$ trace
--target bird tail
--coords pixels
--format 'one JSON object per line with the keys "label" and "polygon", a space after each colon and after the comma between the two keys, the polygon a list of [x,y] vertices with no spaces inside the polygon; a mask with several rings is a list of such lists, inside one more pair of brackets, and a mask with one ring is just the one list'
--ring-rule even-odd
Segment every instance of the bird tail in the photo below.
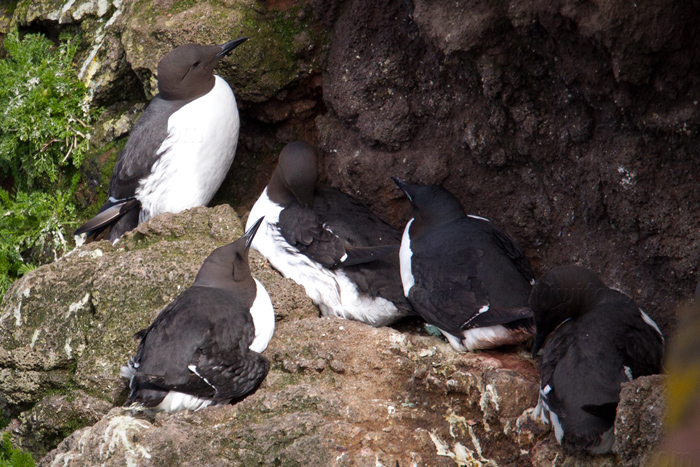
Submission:
{"label": "bird tail", "polygon": [[[128,217],[128,222],[129,226],[123,226],[118,230],[122,230],[117,234],[115,239],[119,238],[123,233],[134,228],[138,223],[138,213],[140,206],[140,202],[135,198],[130,198],[119,200],[115,200],[111,197],[102,207],[97,215],[78,228],[73,235],[80,235],[85,232],[88,237],[96,237],[107,228],[113,226],[128,213],[136,209],[136,216],[131,213]],[[115,237],[114,232],[110,232],[110,238]],[[132,227],[134,217],[136,217],[136,223]]]}

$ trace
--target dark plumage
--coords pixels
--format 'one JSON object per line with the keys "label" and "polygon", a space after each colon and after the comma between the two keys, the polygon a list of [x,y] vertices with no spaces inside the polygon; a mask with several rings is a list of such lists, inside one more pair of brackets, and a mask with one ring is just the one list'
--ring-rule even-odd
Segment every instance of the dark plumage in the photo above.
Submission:
{"label": "dark plumage", "polygon": [[401,246],[401,275],[404,292],[415,311],[429,323],[439,328],[457,351],[491,348],[523,341],[531,335],[532,314],[527,304],[533,276],[529,262],[517,244],[502,230],[488,220],[475,216],[466,215],[460,203],[451,193],[439,186],[413,184],[394,178],[395,182],[407,195],[411,203],[414,217],[406,224]]}
{"label": "dark plumage", "polygon": [[399,232],[374,214],[356,199],[333,188],[317,186],[317,157],[315,149],[304,141],[287,144],[280,155],[278,165],[267,187],[252,209],[249,220],[265,215],[265,222],[252,246],[259,251],[285,276],[304,286],[307,294],[320,307],[323,314],[358,320],[377,326],[386,325],[410,313],[410,307],[402,294],[398,266]]}
{"label": "dark plumage", "polygon": [[[115,241],[142,222],[162,212],[177,212],[188,208],[205,204],[209,201],[222,181],[234,157],[238,137],[239,123],[235,99],[227,84],[212,73],[220,59],[246,40],[242,38],[217,46],[183,45],[175,49],[158,63],[158,94],[154,97],[134,127],[128,141],[115,166],[108,193],[110,197],[97,215],[76,230],[75,235],[86,233],[90,236],[96,236],[110,227],[109,240]],[[191,105],[196,99],[206,98],[201,105],[219,107],[210,111]],[[186,157],[194,158],[200,168],[182,160]],[[175,121],[170,119],[183,108],[187,111]],[[168,179],[173,179],[174,187],[167,186]],[[181,192],[183,200],[172,194]]]}
{"label": "dark plumage", "polygon": [[596,454],[608,452],[611,448],[614,437],[612,432],[621,383],[640,376],[654,374],[661,370],[664,340],[656,324],[625,294],[607,287],[593,272],[579,266],[563,266],[551,270],[537,281],[530,296],[530,305],[535,315],[536,333],[533,356],[543,347],[543,352],[539,365],[542,373],[539,403],[536,412],[547,423],[552,422],[557,440],[562,444]]}
{"label": "dark plumage", "polygon": [[269,297],[261,284],[252,278],[248,263],[249,246],[262,220],[261,218],[237,241],[214,250],[204,262],[192,286],[162,310],[151,325],[137,334],[141,340],[136,354],[122,370],[122,376],[130,379],[131,393],[126,404],[137,404],[156,410],[198,409],[211,404],[221,404],[236,400],[255,390],[269,371],[269,360],[259,353],[267,346],[274,330],[274,315]]}

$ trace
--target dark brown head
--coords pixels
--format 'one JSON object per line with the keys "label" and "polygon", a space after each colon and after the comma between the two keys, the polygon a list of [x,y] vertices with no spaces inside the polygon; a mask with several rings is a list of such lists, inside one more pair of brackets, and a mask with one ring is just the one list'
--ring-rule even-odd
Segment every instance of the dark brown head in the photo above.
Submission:
{"label": "dark brown head", "polygon": [[277,167],[268,186],[268,195],[271,200],[282,206],[287,206],[290,202],[295,200],[303,207],[313,207],[313,195],[318,176],[317,161],[317,154],[314,147],[304,141],[296,141],[285,146],[280,154]]}
{"label": "dark brown head", "polygon": [[207,257],[199,271],[193,285],[221,288],[242,287],[252,287],[254,293],[255,288],[249,265],[249,249],[255,235],[264,218],[263,216],[254,224],[237,240],[227,245],[217,248]]}
{"label": "dark brown head", "polygon": [[405,193],[411,204],[414,221],[411,226],[410,233],[413,239],[429,228],[467,216],[461,204],[449,191],[438,185],[424,185],[411,183],[393,176],[392,179],[401,190]]}
{"label": "dark brown head", "polygon": [[233,49],[248,39],[244,37],[219,45],[206,46],[193,44],[187,44],[177,47],[159,62],[157,69],[159,94],[164,100],[190,100],[203,96],[213,88],[215,83],[213,72],[220,59],[231,53]]}
{"label": "dark brown head", "polygon": [[592,309],[605,295],[610,289],[605,285],[595,273],[585,268],[573,265],[554,267],[537,280],[531,291],[529,304],[534,314],[536,333],[532,352],[534,357],[546,341],[547,336],[566,320],[582,315]]}

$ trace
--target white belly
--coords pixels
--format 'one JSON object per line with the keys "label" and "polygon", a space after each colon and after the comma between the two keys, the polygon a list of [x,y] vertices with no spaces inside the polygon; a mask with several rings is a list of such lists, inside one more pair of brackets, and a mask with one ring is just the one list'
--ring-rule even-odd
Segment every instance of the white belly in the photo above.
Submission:
{"label": "white belly", "polygon": [[261,353],[266,349],[274,333],[275,323],[275,317],[272,303],[266,290],[262,284],[256,279],[254,279],[256,286],[256,297],[250,311],[255,327],[255,337],[249,348],[254,351]]}
{"label": "white belly", "polygon": [[231,165],[235,154],[240,126],[236,100],[229,86],[222,78],[215,76],[215,87],[204,96],[189,103],[170,116],[168,123],[168,136],[159,149],[160,159],[154,164],[150,175],[140,183],[135,195],[142,203],[141,222],[164,212],[179,212],[193,207],[205,205],[210,201],[223,181]]}
{"label": "white belly", "polygon": [[279,232],[277,225],[282,207],[271,201],[268,196],[266,188],[249,214],[246,230],[261,217],[265,218],[253,240],[252,247],[261,253],[270,263],[277,270],[285,277],[293,280],[304,287],[307,295],[321,310],[323,316],[336,316],[361,321],[374,326],[381,326],[392,322],[402,316],[391,301],[379,297],[373,298],[360,296],[355,286],[340,269],[330,270],[315,262],[288,245]]}
{"label": "white belly", "polygon": [[410,290],[415,283],[412,273],[412,252],[410,246],[410,239],[409,230],[414,219],[412,218],[407,224],[404,230],[400,247],[399,255],[400,263],[400,271],[401,279],[405,296],[408,297]]}

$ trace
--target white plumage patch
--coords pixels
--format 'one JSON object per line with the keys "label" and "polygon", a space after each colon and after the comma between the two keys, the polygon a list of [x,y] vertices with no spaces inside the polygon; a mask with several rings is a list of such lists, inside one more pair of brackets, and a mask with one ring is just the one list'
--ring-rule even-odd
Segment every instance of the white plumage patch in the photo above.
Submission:
{"label": "white plumage patch", "polygon": [[400,259],[400,272],[404,293],[407,298],[410,290],[415,283],[415,280],[412,273],[412,266],[411,262],[412,258],[412,251],[410,247],[410,240],[409,229],[414,220],[413,217],[407,224],[404,230],[400,247],[399,255]]}
{"label": "white plumage patch", "polygon": [[[146,409],[146,412],[153,414],[160,411],[169,412],[173,412],[183,410],[199,410],[212,404],[212,399],[201,398],[175,391],[170,391],[161,402],[161,403],[154,407]],[[131,386],[133,379],[137,372],[136,369],[137,365],[131,359],[127,365],[120,368],[120,376],[129,380]],[[188,369],[199,376],[194,365],[190,365]],[[205,378],[202,378],[208,385],[215,389]],[[141,410],[139,405],[135,405],[136,409]]]}
{"label": "white plumage patch", "polygon": [[162,401],[160,404],[149,410],[156,412],[160,411],[169,412],[174,412],[184,410],[189,410],[196,411],[206,407],[212,404],[212,399],[205,399],[175,391],[170,391]]}
{"label": "white plumage patch", "polygon": [[519,343],[523,340],[523,337],[507,329],[501,325],[494,325],[496,326],[480,327],[474,328],[463,331],[461,337],[455,336],[441,329],[441,331],[455,349],[460,352],[488,349],[504,345],[511,345]]}
{"label": "white plumage patch", "polygon": [[472,215],[470,214],[466,216],[475,219],[482,220],[488,222],[490,222],[490,220],[486,218],[476,215]]}
{"label": "white plumage patch", "polygon": [[644,321],[646,323],[650,326],[654,328],[659,335],[663,338],[664,340],[663,335],[657,325],[651,317],[650,317],[640,308],[639,310]]}
{"label": "white plumage patch", "polygon": [[623,366],[623,367],[625,374],[629,381],[632,381],[634,378],[630,367],[628,366]]}
{"label": "white plumage patch", "polygon": [[283,208],[269,199],[266,188],[254,205],[249,215],[246,230],[260,217],[265,216],[252,243],[252,247],[261,253],[284,277],[289,278],[303,286],[308,297],[317,304],[324,316],[335,316],[364,322],[376,326],[386,325],[400,317],[400,313],[393,303],[380,297],[372,298],[360,296],[355,285],[350,281],[342,270],[330,270],[310,259],[287,244],[277,228],[280,214]]}
{"label": "white plumage patch", "polygon": [[209,202],[223,181],[235,155],[240,125],[237,107],[235,98],[229,86],[222,78],[215,76],[215,86],[209,93],[187,104],[171,115],[168,121],[168,135],[157,152],[160,158],[153,166],[150,175],[141,181],[135,196],[141,201],[142,209],[139,221],[141,222],[164,212],[179,212],[193,207],[205,205]]}
{"label": "white plumage patch", "polygon": [[274,333],[275,323],[275,317],[272,303],[266,290],[262,284],[256,279],[254,279],[256,286],[256,297],[250,311],[253,319],[255,330],[255,337],[249,348],[254,351],[261,353],[266,349]]}
{"label": "white plumage patch", "polygon": [[551,423],[554,429],[556,439],[561,445],[564,435],[564,430],[556,413],[553,412],[549,407],[547,401],[547,396],[551,390],[551,386],[547,385],[545,387],[540,389],[540,391],[538,403],[532,415],[535,419],[539,417],[543,423],[547,424]]}

